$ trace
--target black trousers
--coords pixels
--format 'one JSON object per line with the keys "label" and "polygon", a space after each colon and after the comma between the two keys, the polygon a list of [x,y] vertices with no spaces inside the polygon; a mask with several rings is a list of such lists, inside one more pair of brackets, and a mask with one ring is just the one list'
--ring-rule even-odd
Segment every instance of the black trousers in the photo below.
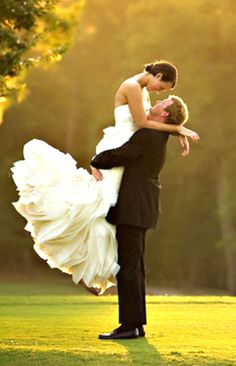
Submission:
{"label": "black trousers", "polygon": [[118,262],[120,266],[120,269],[117,275],[117,281],[119,304],[119,322],[124,325],[133,325],[137,326],[142,324],[146,324],[146,313],[145,290],[145,276],[144,261],[145,239],[146,229],[129,225],[118,225],[117,228],[116,235],[118,243]]}

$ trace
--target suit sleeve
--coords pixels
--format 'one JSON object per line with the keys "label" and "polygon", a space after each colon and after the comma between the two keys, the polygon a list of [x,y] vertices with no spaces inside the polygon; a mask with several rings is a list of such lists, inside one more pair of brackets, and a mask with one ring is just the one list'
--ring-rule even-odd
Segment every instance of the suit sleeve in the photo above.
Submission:
{"label": "suit sleeve", "polygon": [[105,151],[95,156],[91,163],[92,166],[98,169],[110,169],[114,167],[122,166],[126,166],[132,163],[137,159],[144,156],[153,156],[158,157],[160,154],[160,159],[163,152],[163,146],[164,142],[168,135],[168,134],[153,130],[149,129],[140,129],[135,132],[128,142],[118,148]]}
{"label": "suit sleeve", "polygon": [[142,147],[135,144],[134,144],[132,140],[129,140],[129,141],[118,148],[105,151],[99,154],[94,157],[90,164],[95,168],[100,169],[110,169],[114,167],[122,166],[126,166],[130,164],[142,156],[145,155],[145,151]]}

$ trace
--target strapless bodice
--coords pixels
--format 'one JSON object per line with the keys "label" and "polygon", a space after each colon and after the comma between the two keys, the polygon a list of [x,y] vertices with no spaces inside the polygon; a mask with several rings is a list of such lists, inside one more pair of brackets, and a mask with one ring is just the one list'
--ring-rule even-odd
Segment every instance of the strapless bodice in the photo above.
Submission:
{"label": "strapless bodice", "polygon": [[[137,129],[137,127],[134,121],[128,104],[124,104],[124,105],[117,106],[114,110],[115,124],[116,127],[124,127],[129,128],[135,130]],[[150,105],[148,101],[144,101],[143,103],[146,114],[148,114],[150,107]]]}
{"label": "strapless bodice", "polygon": [[[110,149],[116,148],[120,146],[129,140],[129,139],[138,128],[138,127],[134,121],[131,113],[128,104],[127,104],[116,107],[114,110],[115,120],[115,125],[107,128],[102,131],[104,131],[104,135],[102,139],[96,147],[96,155],[103,151]],[[144,100],[143,104],[147,115],[150,108],[150,104]]]}

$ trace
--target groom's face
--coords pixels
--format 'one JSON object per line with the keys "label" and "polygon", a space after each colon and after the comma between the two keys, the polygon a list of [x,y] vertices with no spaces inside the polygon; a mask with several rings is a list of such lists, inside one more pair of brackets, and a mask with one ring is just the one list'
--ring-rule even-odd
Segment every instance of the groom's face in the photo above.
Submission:
{"label": "groom's face", "polygon": [[165,122],[166,117],[168,116],[168,112],[165,111],[165,110],[169,105],[173,104],[173,100],[169,98],[161,101],[157,101],[153,107],[151,107],[149,117],[149,119],[152,119],[161,122]]}

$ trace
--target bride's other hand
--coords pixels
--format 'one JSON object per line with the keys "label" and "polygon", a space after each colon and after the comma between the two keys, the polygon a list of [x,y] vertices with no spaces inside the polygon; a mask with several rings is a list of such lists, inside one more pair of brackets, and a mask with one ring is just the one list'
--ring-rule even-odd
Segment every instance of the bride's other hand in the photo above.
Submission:
{"label": "bride's other hand", "polygon": [[182,147],[183,147],[183,151],[181,155],[184,156],[184,157],[189,155],[190,151],[190,145],[187,137],[182,135],[179,135],[179,140]]}
{"label": "bride's other hand", "polygon": [[91,166],[90,165],[91,169],[91,172],[93,176],[97,181],[101,181],[103,180],[103,176],[100,170],[97,169]]}
{"label": "bride's other hand", "polygon": [[195,142],[196,142],[200,140],[200,138],[198,134],[194,131],[183,126],[184,125],[180,125],[178,126],[177,127],[177,132],[181,135],[188,137],[190,137],[194,143]]}

